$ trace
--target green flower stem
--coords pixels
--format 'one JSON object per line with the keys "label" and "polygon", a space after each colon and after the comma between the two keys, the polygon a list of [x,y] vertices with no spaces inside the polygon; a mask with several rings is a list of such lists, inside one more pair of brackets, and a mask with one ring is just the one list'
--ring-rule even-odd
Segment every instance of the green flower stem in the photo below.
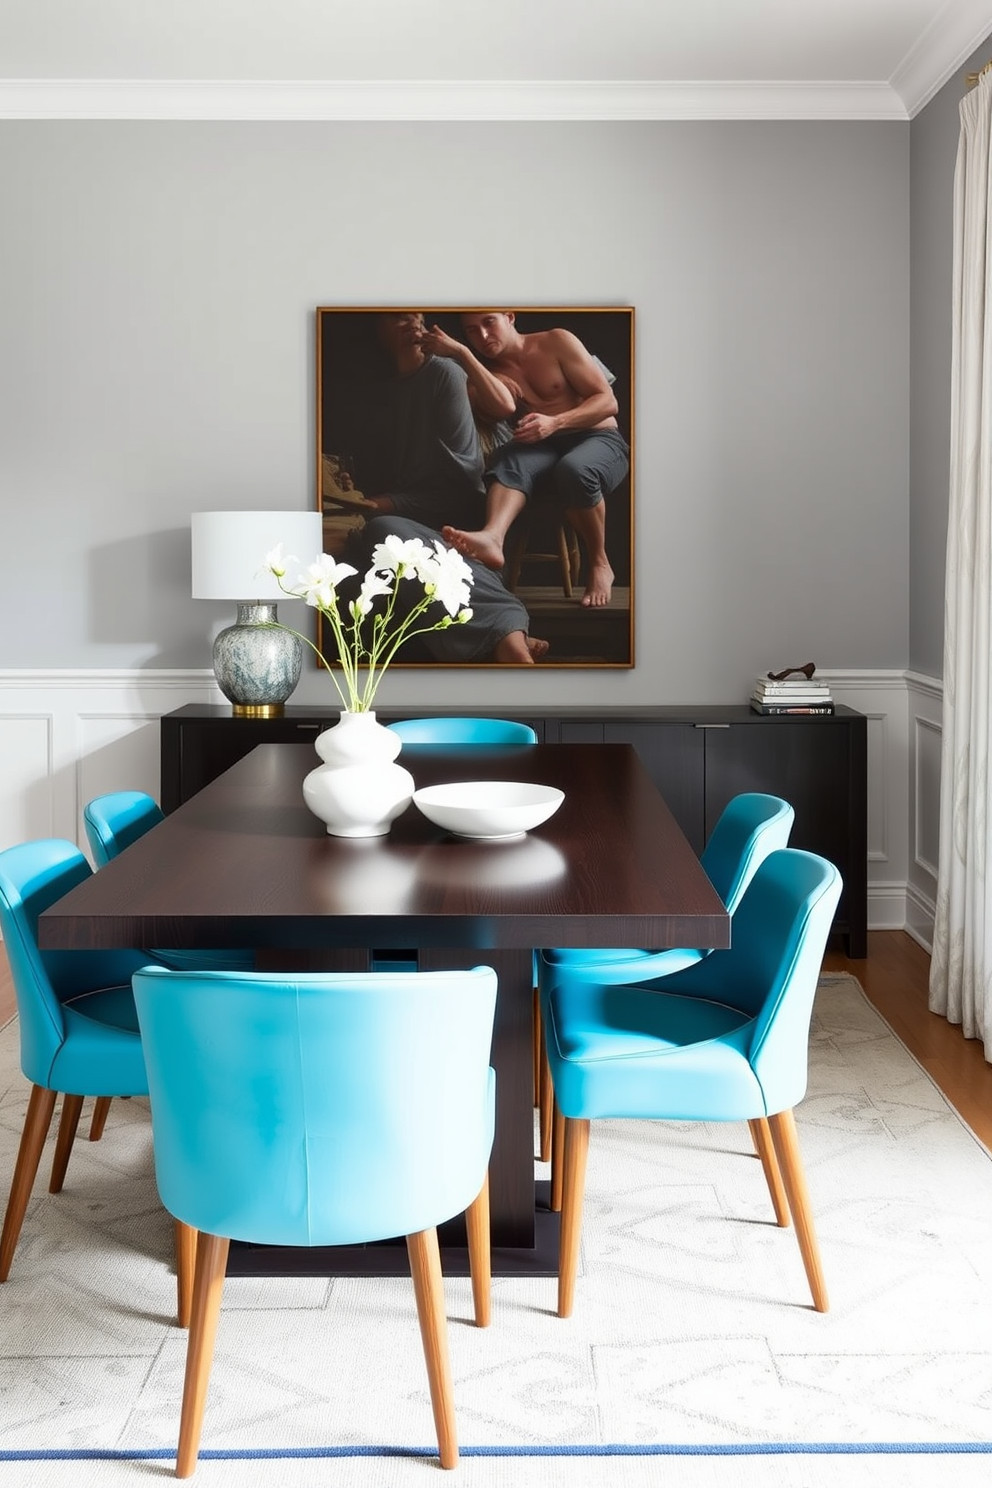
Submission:
{"label": "green flower stem", "polygon": [[[447,628],[456,621],[447,612],[439,621],[426,625],[417,624],[435,601],[435,586],[429,587],[403,620],[392,630],[400,582],[404,580],[404,565],[400,564],[395,571],[395,577],[383,614],[372,616],[372,634],[366,646],[362,635],[363,621],[368,618],[360,613],[357,600],[349,604],[351,623],[345,625],[338,610],[336,592],[334,607],[314,606],[330,625],[344,682],[343,687],[320,648],[304,634],[277,621],[266,623],[267,627],[288,631],[306,644],[329,673],[342,705],[347,711],[358,712],[371,710],[378,687],[388,667],[403,644],[413,637]],[[280,587],[287,596],[297,599],[301,596],[284,585],[281,576],[276,575]],[[364,687],[359,685],[360,672],[366,672]]]}

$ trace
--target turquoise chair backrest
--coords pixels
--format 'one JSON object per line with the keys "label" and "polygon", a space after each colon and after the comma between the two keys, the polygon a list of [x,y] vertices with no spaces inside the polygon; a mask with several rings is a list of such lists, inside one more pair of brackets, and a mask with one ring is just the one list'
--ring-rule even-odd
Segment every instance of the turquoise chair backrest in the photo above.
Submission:
{"label": "turquoise chair backrest", "polygon": [[92,874],[92,868],[75,844],[59,839],[44,839],[0,851],[0,923],[18,1007],[22,1073],[35,1084],[48,1087],[54,1060],[66,1037],[62,1004],[71,997],[103,987],[128,984],[133,973],[144,959],[139,951],[40,951],[37,941],[38,916]]}
{"label": "turquoise chair backrest", "polygon": [[95,798],[84,807],[83,816],[87,838],[96,867],[103,867],[127,847],[164,819],[161,809],[151,796],[142,792],[129,790],[109,793]]}
{"label": "turquoise chair backrest", "polygon": [[[815,854],[789,849],[770,855],[752,882],[753,898],[746,894],[733,923],[733,935],[743,954],[766,964],[765,994],[756,1013],[750,1052],[751,1062],[766,1094],[774,1088],[774,1101],[779,1108],[797,1104],[805,1092],[809,1023],[823,958],[842,888],[842,877],[834,865]],[[798,1087],[794,1096],[778,1082],[796,1080]]]}
{"label": "turquoise chair backrest", "polygon": [[409,719],[386,725],[405,742],[413,743],[490,744],[532,744],[538,742],[538,735],[532,727],[518,721],[487,718],[455,717]]}
{"label": "turquoise chair backrest", "polygon": [[710,994],[753,1017],[748,1033],[748,1058],[763,1091],[769,1112],[791,1108],[799,1103],[806,1091],[809,1024],[825,948],[842,888],[841,876],[835,866],[816,855],[795,849],[782,849],[768,856],[756,872],[733,917],[731,949],[712,953],[699,967],[693,990],[705,979],[711,983]]}
{"label": "turquoise chair backrest", "polygon": [[490,967],[458,972],[277,975],[175,972],[147,966],[132,981],[148,1072],[157,1181],[163,1204],[174,1216],[199,1229],[234,1239],[301,1246],[361,1243],[420,1231],[462,1212],[477,1196],[486,1172],[493,1134],[495,1076],[489,1065],[497,982]]}
{"label": "turquoise chair backrest", "polygon": [[769,853],[787,846],[794,821],[794,810],[788,802],[772,795],[760,793],[742,793],[733,798],[724,809],[713,830],[701,856],[701,863],[728,910],[733,913],[759,865]]}

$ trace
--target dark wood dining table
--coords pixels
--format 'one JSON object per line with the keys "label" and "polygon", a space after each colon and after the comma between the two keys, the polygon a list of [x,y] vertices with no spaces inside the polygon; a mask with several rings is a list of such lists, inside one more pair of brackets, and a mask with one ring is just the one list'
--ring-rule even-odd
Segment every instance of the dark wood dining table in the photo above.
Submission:
{"label": "dark wood dining table", "polygon": [[[494,842],[457,838],[434,826],[411,804],[382,838],[344,839],[330,836],[302,802],[302,778],[318,763],[311,744],[262,744],[194,796],[123,853],[41,915],[38,938],[43,949],[253,947],[260,970],[366,970],[372,950],[414,955],[421,970],[491,964],[500,978],[492,1061],[497,1073],[497,1129],[490,1174],[494,1272],[555,1273],[555,1217],[535,1197],[532,1031],[532,949],[543,946],[725,947],[730,943],[730,917],[631,745],[587,744],[404,746],[401,759],[419,786],[457,780],[517,780],[555,785],[564,791],[564,803],[549,820],[520,839]],[[385,1245],[287,1255],[277,1248],[232,1247],[232,1274],[389,1274],[406,1269],[406,1247]],[[442,1237],[448,1270],[462,1270],[464,1242],[456,1222]]]}

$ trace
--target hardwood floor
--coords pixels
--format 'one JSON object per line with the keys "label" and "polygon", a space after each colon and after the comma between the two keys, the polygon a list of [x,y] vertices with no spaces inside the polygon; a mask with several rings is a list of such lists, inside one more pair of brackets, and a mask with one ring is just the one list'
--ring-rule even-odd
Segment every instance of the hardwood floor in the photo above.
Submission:
{"label": "hardwood floor", "polygon": [[960,1028],[928,1010],[929,955],[906,932],[876,931],[868,934],[868,958],[852,961],[839,950],[828,949],[823,970],[849,972],[857,977],[868,998],[983,1142],[992,1148],[992,1064],[986,1061],[981,1041],[964,1039]]}
{"label": "hardwood floor", "polygon": [[[868,958],[852,961],[839,949],[829,949],[823,963],[826,971],[849,972],[859,980],[867,996],[980,1138],[992,1148],[992,1065],[986,1061],[980,1041],[964,1039],[959,1028],[930,1012],[927,1005],[929,956],[907,933],[895,931],[875,931],[868,934]],[[5,952],[0,945],[0,1025],[17,1011]]]}

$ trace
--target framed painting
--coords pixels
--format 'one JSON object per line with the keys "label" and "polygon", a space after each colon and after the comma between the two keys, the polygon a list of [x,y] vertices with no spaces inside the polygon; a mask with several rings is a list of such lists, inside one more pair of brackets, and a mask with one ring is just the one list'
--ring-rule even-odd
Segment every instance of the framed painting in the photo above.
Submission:
{"label": "framed painting", "polygon": [[407,641],[393,665],[633,667],[633,431],[634,315],[633,308],[394,306],[320,307],[317,311],[317,491],[326,551],[366,572],[375,545],[391,532],[457,547],[473,570],[470,623]]}

